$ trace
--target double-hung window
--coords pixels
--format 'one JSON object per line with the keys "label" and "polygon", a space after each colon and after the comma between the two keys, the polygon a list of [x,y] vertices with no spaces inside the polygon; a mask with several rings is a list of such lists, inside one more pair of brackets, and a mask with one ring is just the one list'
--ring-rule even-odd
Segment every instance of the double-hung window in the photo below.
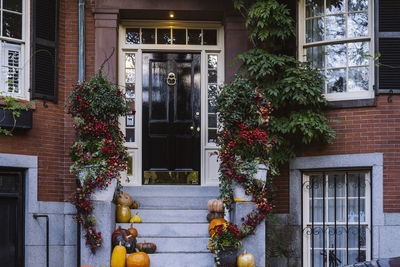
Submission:
{"label": "double-hung window", "polygon": [[29,75],[29,64],[24,65],[25,61],[24,56],[25,56],[26,42],[25,42],[29,37],[25,32],[26,28],[29,23],[26,23],[24,13],[26,13],[26,1],[22,0],[0,0],[0,13],[1,17],[0,34],[0,62],[1,66],[0,79],[0,91],[2,95],[10,95],[17,98],[26,99],[28,98],[27,92],[24,89],[28,87],[24,84],[24,79]]}
{"label": "double-hung window", "polygon": [[333,101],[337,100],[360,99],[373,98],[373,45],[371,36],[373,31],[372,14],[372,0],[301,0],[299,21],[300,29],[300,49],[299,54],[302,60],[307,60],[312,63],[314,67],[319,69],[326,79],[322,89],[327,99]]}
{"label": "double-hung window", "polygon": [[359,262],[370,260],[371,256],[371,193],[370,172],[366,170],[360,170],[358,171],[347,171],[307,172],[303,173],[303,189],[302,187],[303,199],[303,266],[312,267],[319,267],[342,266]]}

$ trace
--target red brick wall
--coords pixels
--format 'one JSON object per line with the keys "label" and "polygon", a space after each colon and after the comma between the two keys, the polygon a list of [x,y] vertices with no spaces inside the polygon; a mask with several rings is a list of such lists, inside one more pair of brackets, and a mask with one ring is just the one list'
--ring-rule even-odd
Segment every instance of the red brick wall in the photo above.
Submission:
{"label": "red brick wall", "polygon": [[[370,153],[380,152],[384,154],[384,171],[383,175],[384,197],[384,212],[400,212],[400,104],[400,96],[392,96],[392,102],[388,102],[388,95],[377,96],[377,107],[353,108],[334,110],[330,110],[327,114],[329,119],[341,121],[331,123],[332,128],[336,131],[336,138],[333,144],[317,147],[313,147],[298,153],[298,156],[309,156],[339,154]],[[275,181],[278,189],[277,205],[280,213],[289,213],[289,185],[288,170],[286,167],[281,176]]]}
{"label": "red brick wall", "polygon": [[[0,153],[6,153],[30,155],[38,156],[38,200],[43,201],[62,201],[69,196],[75,186],[75,181],[68,171],[71,164],[68,153],[69,148],[74,139],[74,134],[71,117],[66,112],[65,104],[67,98],[78,78],[78,0],[60,0],[60,6],[59,29],[59,66],[58,103],[46,102],[47,108],[42,100],[36,100],[36,107],[33,113],[33,128],[30,130],[16,131],[13,137],[7,137],[0,135]],[[94,42],[94,32],[93,17],[91,14],[92,2],[87,0],[86,15],[87,23],[86,32],[88,45],[86,58],[88,66],[86,70],[88,75],[93,74],[94,56],[93,46]]]}

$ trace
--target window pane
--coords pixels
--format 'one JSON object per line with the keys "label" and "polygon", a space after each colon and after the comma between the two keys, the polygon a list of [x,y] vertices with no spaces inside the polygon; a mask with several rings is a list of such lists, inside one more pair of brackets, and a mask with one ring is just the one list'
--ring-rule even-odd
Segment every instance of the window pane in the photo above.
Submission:
{"label": "window pane", "polygon": [[[358,248],[359,240],[360,242],[360,248],[365,248],[366,246],[366,226],[360,226],[360,230],[359,227],[357,226],[349,226],[348,234],[349,236],[349,248]],[[360,231],[360,241],[358,233]]]}
{"label": "window pane", "polygon": [[135,83],[135,69],[126,69],[126,74],[125,83]]}
{"label": "window pane", "polygon": [[334,222],[345,222],[346,217],[345,210],[345,200],[343,199],[336,199],[336,214],[335,213],[335,201],[334,199],[330,199],[329,201],[328,199],[328,221],[333,223]]}
{"label": "window pane", "polygon": [[331,14],[344,13],[345,11],[345,0],[326,0],[326,4],[327,14]]}
{"label": "window pane", "polygon": [[326,40],[335,40],[340,39],[345,37],[345,16],[343,15],[338,15],[336,16],[327,16],[326,19],[327,30],[326,35]]}
{"label": "window pane", "polygon": [[173,43],[176,44],[186,44],[186,29],[173,29]]}
{"label": "window pane", "polygon": [[368,67],[361,67],[359,68],[351,68],[349,69],[348,80],[348,91],[368,91],[369,87],[369,80]]}
{"label": "window pane", "polygon": [[126,61],[125,68],[135,68],[135,55],[133,54],[126,54]]}
{"label": "window pane", "polygon": [[22,0],[3,0],[3,8],[9,10],[20,12],[22,12]]}
{"label": "window pane", "polygon": [[336,235],[335,232],[335,228],[334,226],[330,226],[328,231],[329,235],[328,234],[329,240],[329,246],[330,248],[334,248],[335,246],[335,234],[336,236],[336,248],[346,248],[347,238],[347,234],[346,227],[344,226],[337,226],[336,229]]}
{"label": "window pane", "polygon": [[345,250],[339,250],[337,249],[335,253],[335,250],[328,250],[329,256],[329,261],[328,266],[342,266],[347,263],[346,262],[347,259],[346,252]]}
{"label": "window pane", "polygon": [[217,30],[203,30],[203,45],[217,45]]}
{"label": "window pane", "polygon": [[[314,231],[311,231],[310,234],[312,234],[312,237],[314,241],[314,248],[323,248],[323,240],[325,231],[323,231],[323,227],[319,226],[314,226]],[[312,228],[311,225],[310,228]],[[306,232],[308,230],[307,228]]]}
{"label": "window pane", "polygon": [[217,55],[208,55],[208,68],[211,69],[217,69]]}
{"label": "window pane", "polygon": [[306,17],[310,17],[319,16],[323,15],[324,11],[324,1],[322,0],[307,0],[306,3]]}
{"label": "window pane", "polygon": [[215,98],[217,94],[217,85],[208,85],[208,98]]}
{"label": "window pane", "polygon": [[[208,113],[215,113],[216,111],[216,100],[214,99],[209,99],[208,102],[209,102],[208,105]],[[208,127],[214,127],[212,126],[208,125],[210,126]]]}
{"label": "window pane", "polygon": [[171,44],[171,30],[169,29],[157,29],[157,44]]}
{"label": "window pane", "polygon": [[8,12],[3,12],[3,36],[19,39],[23,38],[22,37],[22,15],[10,13]]}
{"label": "window pane", "polygon": [[126,83],[125,86],[126,98],[135,98],[135,84],[131,83]]}
{"label": "window pane", "polygon": [[209,70],[208,73],[208,82],[211,83],[217,83],[217,71],[215,70]]}
{"label": "window pane", "polygon": [[360,37],[367,36],[368,34],[368,13],[354,13],[348,15],[348,37]]}
{"label": "window pane", "polygon": [[211,129],[209,130],[208,131],[208,142],[211,143],[215,143],[216,133],[217,135],[217,130],[215,129]]}
{"label": "window pane", "polygon": [[329,174],[328,177],[328,196],[330,197],[334,197],[335,195],[335,187],[336,189],[336,197],[344,197],[345,195],[345,186],[346,188],[345,179],[345,175],[343,174]]}
{"label": "window pane", "polygon": [[309,183],[306,189],[309,190],[309,195],[311,199],[313,196],[315,197],[323,197],[324,185],[324,179],[322,175],[312,175],[311,174]]}
{"label": "window pane", "polygon": [[314,266],[326,266],[324,265],[324,261],[323,250],[322,249],[318,250],[319,249],[314,249],[314,251],[311,250],[311,259],[313,256],[314,260]]}
{"label": "window pane", "polygon": [[193,29],[188,29],[188,44],[197,45],[201,45],[201,30]]}
{"label": "window pane", "polygon": [[325,65],[325,56],[324,51],[325,47],[323,46],[315,46],[317,47],[313,47],[307,48],[307,61],[310,62],[311,62],[312,66],[316,68],[323,68]]}
{"label": "window pane", "polygon": [[365,185],[366,187],[365,180],[365,174],[363,173],[359,173],[361,174],[349,174],[348,177],[348,196],[351,197],[358,197],[358,178],[360,175],[360,197],[365,197]]}
{"label": "window pane", "polygon": [[[314,215],[314,223],[315,222],[322,222],[323,220],[323,200],[321,199],[314,199],[314,203],[310,198],[309,203],[309,210],[310,208],[309,216],[309,220],[311,223]],[[314,214],[313,213],[314,211]]]}
{"label": "window pane", "polygon": [[335,45],[328,45],[327,48],[327,66],[330,68],[345,67],[346,65],[346,45],[344,44],[337,44]]}
{"label": "window pane", "polygon": [[349,260],[348,264],[352,264],[360,262],[362,262],[366,261],[366,252],[364,250],[360,251],[360,255],[358,254],[358,250],[352,250],[354,251],[349,251]]}
{"label": "window pane", "polygon": [[208,127],[215,128],[217,127],[217,115],[213,114],[209,114],[208,117]]}
{"label": "window pane", "polygon": [[324,19],[322,18],[318,18],[314,19],[311,19],[306,21],[306,41],[307,43],[312,42],[322,41],[324,38]]}
{"label": "window pane", "polygon": [[140,29],[138,28],[127,28],[126,31],[126,41],[127,43],[138,44],[140,43]]}
{"label": "window pane", "polygon": [[142,43],[145,44],[155,44],[155,29],[142,29]]}
{"label": "window pane", "polygon": [[327,91],[328,93],[341,92],[345,92],[346,90],[346,74],[345,69],[339,69],[335,70],[328,70],[327,75]]}
{"label": "window pane", "polygon": [[350,43],[348,44],[348,48],[349,66],[353,66],[368,65],[369,63],[369,42],[357,42],[355,43]]}
{"label": "window pane", "polygon": [[126,129],[126,142],[134,142],[135,140],[135,129]]}
{"label": "window pane", "polygon": [[365,199],[360,199],[360,212],[357,211],[359,211],[358,206],[358,199],[349,199],[348,202],[348,214],[347,214],[349,223],[350,222],[358,222],[360,216],[360,222],[364,222],[366,221],[365,208]]}
{"label": "window pane", "polygon": [[126,118],[126,126],[129,127],[134,127],[135,125],[135,119],[134,115],[127,115]]}
{"label": "window pane", "polygon": [[368,10],[368,0],[348,0],[348,6],[349,12],[355,11],[359,11]]}

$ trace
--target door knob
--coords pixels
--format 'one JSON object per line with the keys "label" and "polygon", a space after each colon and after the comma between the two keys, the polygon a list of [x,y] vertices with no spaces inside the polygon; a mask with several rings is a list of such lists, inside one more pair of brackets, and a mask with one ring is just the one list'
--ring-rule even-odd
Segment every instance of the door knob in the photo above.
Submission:
{"label": "door knob", "polygon": [[193,131],[194,130],[194,126],[192,126],[194,125],[190,126],[190,130]]}
{"label": "door knob", "polygon": [[200,132],[200,127],[197,127],[197,132]]}

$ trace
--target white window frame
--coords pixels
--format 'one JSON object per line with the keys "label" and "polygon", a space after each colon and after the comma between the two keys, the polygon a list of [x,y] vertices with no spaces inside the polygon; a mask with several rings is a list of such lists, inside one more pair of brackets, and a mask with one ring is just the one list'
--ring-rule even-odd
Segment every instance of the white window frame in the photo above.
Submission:
{"label": "white window frame", "polygon": [[[298,18],[298,39],[299,43],[298,50],[299,60],[303,61],[307,61],[306,54],[306,49],[310,47],[334,44],[342,44],[363,41],[369,41],[369,53],[371,56],[369,60],[369,87],[368,91],[347,92],[339,93],[324,93],[325,98],[329,101],[351,100],[362,99],[369,99],[374,98],[374,85],[375,81],[374,72],[374,62],[373,58],[374,52],[374,20],[373,16],[374,10],[373,0],[368,0],[368,31],[369,35],[365,37],[351,38],[345,38],[338,40],[321,41],[317,42],[310,43],[306,43],[305,35],[306,31],[306,0],[298,0],[298,9],[299,13]],[[342,14],[349,14],[348,10]],[[347,18],[346,20],[346,28],[347,26]],[[347,7],[347,0],[345,0],[346,4]],[[348,68],[347,63],[345,68]]]}
{"label": "white window frame", "polygon": [[[7,92],[8,90],[2,86],[8,87],[4,85],[6,78],[2,75],[3,71],[0,72],[1,73],[0,82],[1,80],[0,89],[0,97],[7,96],[11,96],[23,100],[30,100],[30,94],[28,90],[30,87],[29,76],[30,78],[30,48],[30,27],[31,23],[30,18],[30,0],[22,0],[22,34],[21,39],[18,39],[0,36],[0,42],[9,42],[12,46],[16,45],[20,45],[20,55],[19,62],[20,60],[19,93],[11,92]],[[1,51],[0,56],[0,61],[3,67],[7,59],[3,56],[6,54]]]}
{"label": "white window frame", "polygon": [[[365,173],[365,222],[360,222],[360,225],[366,226],[366,260],[371,260],[371,254],[372,248],[371,235],[372,231],[371,218],[372,207],[371,202],[371,171],[363,169],[359,170],[351,170],[346,171],[340,170],[336,171],[331,169],[325,172],[324,183],[325,181],[325,200],[332,199],[332,197],[328,197],[328,185],[327,180],[328,174],[336,173],[346,173],[350,174],[355,173]],[[311,199],[309,195],[309,176],[324,173],[324,171],[305,171],[302,175],[302,191],[303,215],[302,220],[303,230],[303,267],[310,267],[312,262],[311,257],[311,238],[313,236],[306,233],[312,224],[309,219],[310,213],[309,200]],[[335,224],[327,220],[329,205],[328,201],[325,201],[325,213],[323,214],[326,228]],[[325,240],[326,244],[325,249],[329,251],[327,244],[329,244],[328,238],[330,237],[327,229]],[[337,222],[336,226],[346,226],[346,222]],[[349,226],[358,225],[358,222],[354,223],[348,222]],[[347,215],[347,207],[345,202],[345,212]],[[313,225],[321,226],[321,222]],[[325,262],[324,266],[329,266],[327,262]]]}
{"label": "white window frame", "polygon": [[[200,53],[201,57],[201,123],[200,127],[201,141],[201,165],[200,169],[201,173],[201,186],[215,186],[219,185],[218,174],[219,165],[216,153],[218,148],[215,143],[208,143],[208,102],[207,59],[209,54],[217,54],[218,58],[217,83],[221,86],[224,82],[224,29],[221,23],[217,22],[210,22],[176,21],[172,20],[166,21],[147,21],[123,20],[119,26],[119,53],[118,84],[124,89],[125,73],[125,53],[135,53],[135,63],[136,75],[135,92],[136,100],[135,107],[136,111],[135,122],[135,142],[124,143],[128,148],[128,154],[133,158],[132,163],[133,175],[128,177],[129,183],[122,179],[122,184],[132,186],[142,186],[142,78],[142,54],[145,52],[193,52]],[[172,28],[205,29],[217,29],[217,45],[150,44],[136,44],[126,43],[125,38],[127,28]],[[121,119],[122,131],[125,132],[125,120]]]}

